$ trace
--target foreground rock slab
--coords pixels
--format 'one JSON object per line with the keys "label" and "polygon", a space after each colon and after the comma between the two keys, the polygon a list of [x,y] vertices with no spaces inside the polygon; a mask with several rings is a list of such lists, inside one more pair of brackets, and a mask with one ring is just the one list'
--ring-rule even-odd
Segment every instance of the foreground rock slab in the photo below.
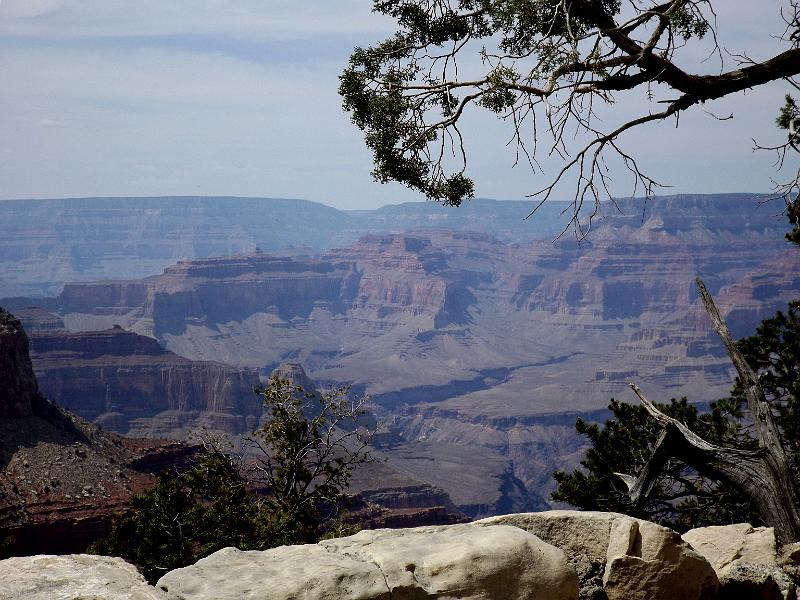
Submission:
{"label": "foreground rock slab", "polygon": [[494,517],[476,522],[481,525],[512,525],[532,533],[543,540],[563,550],[581,579],[580,599],[585,600],[674,600],[702,600],[715,598],[718,586],[717,576],[708,561],[670,529],[621,514],[589,511],[548,511],[537,513],[526,513]]}
{"label": "foreground rock slab", "polygon": [[735,600],[742,598],[761,600],[786,600],[796,598],[795,585],[780,565],[773,528],[755,527],[745,523],[722,526],[715,526],[693,529],[683,535],[683,539],[689,543],[710,562],[716,572],[720,582],[719,600]]}
{"label": "foreground rock slab", "polygon": [[317,545],[298,545],[281,547],[266,551],[241,551],[235,548],[225,548],[199,561],[191,566],[169,572],[158,581],[157,587],[167,592],[168,598],[229,600],[284,599],[310,600],[320,598],[389,599],[385,581],[377,566],[347,557],[334,555]]}
{"label": "foreground rock slab", "polygon": [[165,600],[166,596],[160,591],[149,586],[133,565],[129,564],[120,558],[86,555],[39,555],[35,556],[10,558],[0,561],[0,600],[77,600]]}
{"label": "foreground rock slab", "polygon": [[369,530],[349,537],[325,541],[317,545],[289,546],[261,552],[224,549],[191,566],[168,573],[156,584],[173,600],[308,600],[329,599],[352,600],[414,600],[426,598],[458,598],[464,600],[573,600],[578,598],[578,578],[562,551],[515,527],[501,526],[485,528],[472,525],[455,525],[402,530]]}

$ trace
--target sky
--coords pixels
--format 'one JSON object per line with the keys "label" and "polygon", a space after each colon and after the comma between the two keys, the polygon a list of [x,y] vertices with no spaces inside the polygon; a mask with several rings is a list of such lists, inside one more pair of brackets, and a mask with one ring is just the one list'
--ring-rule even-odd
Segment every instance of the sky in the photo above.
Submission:
{"label": "sky", "polygon": [[[423,198],[397,184],[380,185],[371,179],[372,160],[360,133],[341,108],[337,80],[354,46],[380,41],[393,31],[391,20],[371,12],[372,0],[0,0],[0,199],[100,196],[218,195],[306,198],[344,209],[364,209]],[[718,117],[733,114],[733,119],[722,121],[700,109],[683,115],[677,129],[672,122],[640,128],[620,141],[658,181],[671,185],[664,193],[700,193],[769,190],[771,177],[775,177],[774,155],[752,151],[753,137],[765,145],[782,141],[773,121],[788,85],[779,82],[704,107]],[[519,200],[548,183],[559,162],[544,159],[545,173],[533,173],[524,165],[513,167],[514,151],[506,146],[509,130],[492,115],[471,115],[466,124],[469,173],[475,180],[477,196]],[[745,51],[757,58],[766,58],[787,48],[773,37],[781,32],[780,0],[726,0],[715,4],[726,69],[736,65],[730,55]],[[647,101],[644,91],[615,105],[604,116],[613,124],[627,115],[661,109]],[[686,58],[702,70],[719,71],[719,60],[698,61],[707,49],[697,48]],[[631,191],[620,175],[617,194],[628,195]],[[558,191],[567,200],[568,189]]]}

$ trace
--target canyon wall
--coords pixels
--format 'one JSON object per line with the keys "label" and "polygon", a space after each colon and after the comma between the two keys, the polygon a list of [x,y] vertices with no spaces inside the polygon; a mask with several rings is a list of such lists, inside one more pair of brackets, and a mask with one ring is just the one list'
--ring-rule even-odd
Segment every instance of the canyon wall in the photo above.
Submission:
{"label": "canyon wall", "polygon": [[[429,228],[399,233],[374,233],[316,256],[255,253],[178,262],[159,275],[137,280],[68,284],[59,296],[37,302],[58,316],[69,330],[110,328],[114,324],[156,339],[172,353],[197,361],[218,361],[267,374],[284,360],[301,362],[314,380],[327,384],[353,384],[355,391],[371,394],[373,411],[386,427],[381,448],[393,468],[448,491],[458,506],[474,515],[501,510],[510,497],[515,511],[540,506],[552,488],[551,472],[576,466],[583,447],[573,428],[576,415],[602,421],[610,397],[633,400],[625,382],[634,380],[656,401],[687,395],[692,402],[706,403],[728,394],[734,373],[698,300],[693,278],[702,276],[737,336],[752,333],[757,323],[797,296],[800,289],[800,254],[784,241],[785,222],[747,196],[723,195],[653,199],[645,207],[630,200],[618,203],[623,214],[599,220],[588,239],[527,240],[482,232]],[[27,306],[32,300],[11,299],[11,305]]]}
{"label": "canyon wall", "polygon": [[183,438],[202,427],[232,434],[249,433],[255,429],[262,415],[262,402],[254,393],[260,382],[256,370],[236,368],[215,362],[190,360],[163,349],[155,339],[128,332],[118,327],[109,330],[71,333],[66,331],[32,335],[31,357],[41,390],[49,399],[107,430],[131,436],[166,438]]}
{"label": "canyon wall", "polygon": [[[430,227],[492,231],[511,240],[554,235],[559,231],[561,202],[545,207],[536,222],[522,222],[527,203],[509,201],[475,200],[456,212],[430,203],[409,203],[368,211],[341,211],[316,202],[288,199],[225,197],[116,197],[39,200],[0,200],[0,297],[37,294],[56,294],[67,282],[117,278],[138,278],[159,273],[164,268],[180,260],[249,252],[258,248],[271,251],[287,248],[315,251],[349,243],[371,231],[400,231],[416,227]],[[486,218],[487,209],[494,216]]]}
{"label": "canyon wall", "polygon": [[[0,529],[4,552],[19,554],[84,552],[89,544],[108,533],[114,516],[127,511],[132,497],[153,484],[157,473],[183,471],[196,461],[202,448],[173,441],[120,437],[86,421],[40,395],[29,353],[29,341],[21,321],[0,307]],[[144,412],[158,410],[156,403],[177,399],[159,389],[140,390],[144,384],[158,380],[140,366],[180,367],[191,362],[160,349],[154,340],[119,330],[71,334],[48,329],[48,336],[33,338],[40,357],[54,363],[58,380],[71,390],[73,402],[90,401],[102,382],[126,374],[133,391],[122,386],[114,392],[126,393],[120,409],[134,410],[146,400]],[[388,468],[384,463],[371,463],[358,472],[349,491],[365,495],[352,498],[351,520],[364,527],[404,527],[465,521],[445,492]],[[210,429],[242,417],[245,412],[240,395],[224,396],[235,404],[215,407],[228,413],[200,410]],[[38,324],[55,322],[39,310],[28,309],[19,312]],[[149,420],[180,436],[182,430],[159,414]],[[179,403],[173,406],[174,421],[179,424],[194,412]],[[121,412],[117,422],[138,422]],[[108,413],[100,413],[105,425],[113,422]],[[196,394],[192,401],[202,400],[202,395]],[[382,481],[385,487],[376,487],[375,481]],[[123,402],[132,397],[132,407]],[[236,370],[225,367],[228,374]]]}
{"label": "canyon wall", "polygon": [[179,443],[145,440],[129,440],[105,432],[46,400],[39,392],[29,356],[28,340],[20,320],[0,308],[0,529],[3,543],[11,542],[3,550],[20,554],[35,553],[79,552],[109,530],[113,515],[125,509],[132,496],[154,482],[153,474],[167,469],[184,468],[196,454],[198,448]]}

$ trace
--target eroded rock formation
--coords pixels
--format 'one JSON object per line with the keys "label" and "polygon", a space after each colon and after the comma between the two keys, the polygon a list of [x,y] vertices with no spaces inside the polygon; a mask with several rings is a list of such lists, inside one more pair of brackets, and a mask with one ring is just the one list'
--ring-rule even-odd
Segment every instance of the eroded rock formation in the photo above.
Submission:
{"label": "eroded rock formation", "polygon": [[760,600],[796,600],[796,585],[789,573],[783,569],[782,565],[796,568],[796,563],[787,555],[792,552],[787,548],[782,557],[777,551],[774,529],[765,527],[754,527],[746,523],[721,526],[714,526],[692,529],[681,537],[707,559],[716,572],[720,582],[720,600],[734,600],[742,598],[752,598]]}
{"label": "eroded rock formation", "polygon": [[0,561],[0,599],[52,600],[58,598],[105,600],[165,600],[166,596],[162,591],[148,585],[144,578],[135,568],[122,559],[102,556],[78,555],[57,556],[53,555],[38,555],[40,556],[12,558]]}
{"label": "eroded rock formation", "polygon": [[156,473],[168,468],[181,468],[194,458],[197,449],[180,443],[142,440],[127,440],[105,432],[48,401],[39,394],[29,356],[27,337],[21,324],[12,314],[0,309],[0,531],[11,538],[11,551],[17,553],[82,551],[90,543],[107,532],[114,514],[125,510],[130,497],[151,484]]}
{"label": "eroded rock formation", "polygon": [[[497,504],[487,493],[517,481],[545,502],[552,487],[552,471],[576,466],[583,444],[574,432],[575,416],[603,420],[609,397],[628,398],[625,383],[632,378],[659,398],[687,396],[694,402],[710,402],[728,393],[734,373],[693,292],[693,278],[704,277],[736,335],[750,334],[760,319],[780,308],[800,290],[800,253],[786,250],[783,222],[757,207],[752,198],[726,196],[655,199],[645,208],[624,201],[620,206],[625,215],[607,218],[582,245],[568,239],[508,243],[510,236],[440,229],[366,235],[357,243],[314,257],[256,253],[182,262],[153,277],[134,281],[67,285],[59,298],[41,302],[46,309],[56,311],[69,329],[108,328],[115,324],[155,338],[169,350],[193,360],[215,360],[267,372],[286,360],[303,363],[314,380],[349,385],[372,396],[377,416],[388,425],[382,449],[398,469],[431,473],[427,482],[459,495],[450,485],[454,474],[491,464],[493,483],[458,502],[476,515]],[[450,472],[426,467],[421,457],[450,465]],[[507,510],[539,509],[539,505],[515,502]],[[513,479],[503,479],[510,467]]]}
{"label": "eroded rock formation", "polygon": [[[225,548],[189,566],[166,573],[154,587],[147,586],[133,568],[119,559],[97,556],[36,556],[0,561],[0,598],[90,597],[105,600],[253,600],[301,598],[305,600],[388,600],[392,598],[460,598],[464,600],[632,600],[752,600],[787,600],[796,596],[790,573],[799,566],[796,549],[789,549],[778,557],[770,531],[743,524],[694,530],[691,535],[695,548],[670,529],[615,513],[560,511],[540,513],[516,514],[472,524],[395,530],[362,531],[353,536],[326,540],[316,544],[286,546],[259,552]],[[723,573],[721,588],[714,572]]]}
{"label": "eroded rock formation", "polygon": [[[633,599],[730,600],[738,599],[783,600],[796,596],[786,566],[798,567],[796,558],[778,557],[767,539],[768,530],[755,530],[746,524],[695,530],[698,551],[673,531],[648,522],[613,513],[556,511],[513,515],[472,524],[396,530],[362,531],[356,535],[299,546],[286,546],[261,552],[225,548],[189,566],[166,573],[153,588],[146,585],[130,566],[118,559],[96,556],[37,556],[0,561],[0,580],[13,598],[23,593],[34,599],[77,596],[117,600],[217,600],[224,597],[245,600],[302,598],[306,600],[387,600],[391,598],[461,598],[465,600],[522,600],[629,600]],[[734,566],[738,579],[718,587],[717,576],[722,562]],[[762,586],[763,574],[769,572],[792,587]]]}
{"label": "eroded rock formation", "polygon": [[41,390],[49,399],[107,430],[131,436],[180,439],[203,426],[209,429],[233,434],[250,433],[257,425],[262,414],[262,403],[254,391],[261,384],[256,370],[236,368],[209,361],[192,361],[161,348],[156,340],[115,327],[104,331],[80,332],[55,332],[31,336],[32,359]]}
{"label": "eroded rock formation", "polygon": [[674,531],[656,524],[620,514],[589,511],[550,511],[546,512],[508,515],[478,521],[477,525],[514,525],[563,550],[581,579],[581,600],[671,600],[676,598],[713,599],[716,595],[718,584],[717,576],[708,561],[688,544]]}

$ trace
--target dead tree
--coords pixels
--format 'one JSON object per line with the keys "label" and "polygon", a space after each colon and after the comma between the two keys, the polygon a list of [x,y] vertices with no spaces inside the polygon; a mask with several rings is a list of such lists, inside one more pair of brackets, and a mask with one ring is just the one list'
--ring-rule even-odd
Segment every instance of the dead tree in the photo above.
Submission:
{"label": "dead tree", "polygon": [[679,459],[705,477],[728,484],[748,498],[757,509],[764,523],[775,528],[776,542],[781,545],[800,541],[800,509],[798,505],[799,494],[781,441],[781,435],[758,378],[740,353],[702,280],[698,278],[697,283],[704,306],[736,369],[752,416],[758,447],[754,449],[718,446],[708,442],[687,428],[683,423],[662,413],[633,383],[629,384],[648,412],[663,428],[650,458],[637,478],[623,474],[616,474],[626,483],[633,503],[640,503],[647,497],[664,465],[672,458]]}

